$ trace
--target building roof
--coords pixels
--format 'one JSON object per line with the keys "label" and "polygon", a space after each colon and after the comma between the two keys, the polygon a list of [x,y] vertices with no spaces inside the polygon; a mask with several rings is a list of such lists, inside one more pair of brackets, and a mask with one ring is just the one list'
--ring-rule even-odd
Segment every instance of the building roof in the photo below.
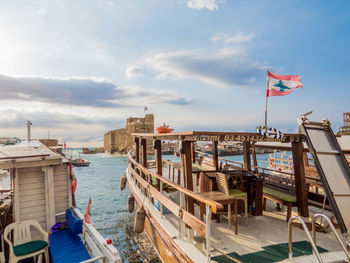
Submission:
{"label": "building roof", "polygon": [[54,165],[69,161],[61,155],[53,152],[48,148],[42,144],[38,141],[25,141],[21,142],[14,145],[0,146],[0,169],[20,168],[25,167],[37,166]]}

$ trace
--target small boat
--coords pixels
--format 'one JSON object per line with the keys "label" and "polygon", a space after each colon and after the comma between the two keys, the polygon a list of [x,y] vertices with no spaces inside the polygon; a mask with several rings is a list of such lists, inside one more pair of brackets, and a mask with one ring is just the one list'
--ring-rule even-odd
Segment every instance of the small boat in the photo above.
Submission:
{"label": "small boat", "polygon": [[166,126],[164,122],[163,124],[164,125],[156,128],[156,129],[158,133],[171,133],[174,129],[169,128],[169,127],[167,124]]}
{"label": "small boat", "polygon": [[73,166],[78,167],[85,167],[90,165],[90,161],[85,160],[79,157],[80,158],[72,159],[71,158],[70,162]]}

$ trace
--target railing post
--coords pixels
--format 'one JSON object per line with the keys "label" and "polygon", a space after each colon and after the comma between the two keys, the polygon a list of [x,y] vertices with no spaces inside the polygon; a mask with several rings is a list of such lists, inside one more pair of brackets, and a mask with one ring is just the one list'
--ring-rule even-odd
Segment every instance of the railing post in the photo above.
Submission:
{"label": "railing post", "polygon": [[206,205],[206,246],[207,262],[209,262],[211,261],[210,248],[210,242],[211,224],[212,208],[208,205]]}
{"label": "railing post", "polygon": [[[182,240],[184,239],[185,224],[184,223],[182,220],[182,211],[180,210],[179,213],[179,239]],[[186,208],[185,207],[185,194],[182,192],[180,192],[180,209],[182,209]]]}

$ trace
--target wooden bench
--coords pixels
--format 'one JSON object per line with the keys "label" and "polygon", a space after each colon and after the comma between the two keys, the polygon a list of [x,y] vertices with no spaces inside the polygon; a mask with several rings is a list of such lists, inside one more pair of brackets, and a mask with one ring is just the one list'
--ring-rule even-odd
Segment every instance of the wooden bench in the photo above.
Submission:
{"label": "wooden bench", "polygon": [[287,214],[286,221],[288,222],[291,216],[292,207],[297,205],[297,200],[295,194],[295,185],[294,180],[278,175],[268,174],[264,174],[263,200],[263,209],[266,210],[266,198],[276,203],[279,209],[281,204],[287,206]]}

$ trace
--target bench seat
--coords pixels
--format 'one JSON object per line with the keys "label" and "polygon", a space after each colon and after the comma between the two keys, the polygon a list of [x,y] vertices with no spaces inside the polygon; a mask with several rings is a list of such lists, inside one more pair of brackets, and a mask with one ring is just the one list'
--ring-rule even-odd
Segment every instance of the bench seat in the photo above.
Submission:
{"label": "bench seat", "polygon": [[279,204],[286,205],[287,207],[287,214],[286,221],[288,222],[291,216],[292,208],[292,207],[297,205],[297,201],[296,197],[290,194],[284,193],[280,191],[264,186],[263,189],[263,208],[266,209],[266,199],[268,199]]}
{"label": "bench seat", "polygon": [[50,249],[52,258],[54,263],[74,263],[84,261],[92,258],[91,257],[86,249],[84,244],[82,240],[79,235],[74,234],[68,229],[64,229],[54,233],[50,237]]}

